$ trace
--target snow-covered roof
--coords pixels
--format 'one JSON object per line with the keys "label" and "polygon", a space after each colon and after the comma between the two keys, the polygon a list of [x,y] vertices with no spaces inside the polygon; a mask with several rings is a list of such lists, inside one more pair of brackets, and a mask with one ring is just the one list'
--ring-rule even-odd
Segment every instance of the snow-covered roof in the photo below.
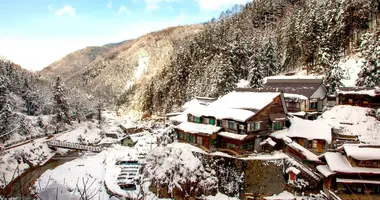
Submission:
{"label": "snow-covered roof", "polygon": [[293,75],[295,76],[272,76],[267,78],[267,80],[271,80],[275,79],[276,80],[280,79],[291,80],[320,80],[324,78],[321,76],[315,76],[309,75],[311,76]]}
{"label": "snow-covered roof", "polygon": [[306,96],[297,94],[285,93],[284,92],[284,97],[289,99],[290,97],[290,99],[299,100],[307,100],[308,98]]}
{"label": "snow-covered roof", "polygon": [[287,145],[293,149],[298,151],[300,153],[305,156],[307,160],[314,161],[320,161],[317,155],[316,155],[307,149],[297,143],[293,141],[288,137],[285,136],[282,138]]}
{"label": "snow-covered roof", "polygon": [[202,133],[211,135],[212,134],[217,132],[223,128],[217,126],[211,125],[200,124],[189,122],[182,122],[184,123],[179,124],[176,128],[188,133]]}
{"label": "snow-covered roof", "polygon": [[380,160],[380,148],[373,148],[369,146],[365,146],[362,144],[344,144],[343,147],[347,155],[357,160]]}
{"label": "snow-covered roof", "polygon": [[286,169],[286,173],[292,172],[297,175],[300,173],[300,170],[294,167],[290,167]]}
{"label": "snow-covered roof", "polygon": [[208,105],[216,100],[215,98],[205,97],[195,97],[195,98],[185,103],[182,107],[183,110],[185,110],[195,107],[202,105],[200,106],[208,106]]}
{"label": "snow-covered roof", "polygon": [[278,92],[238,92],[234,91],[224,96],[207,106],[194,106],[186,111],[191,114],[198,117],[203,116],[210,116],[214,117],[218,119],[230,119],[243,122],[254,116],[256,112],[260,110],[272,102],[280,93]]}
{"label": "snow-covered roof", "polygon": [[318,165],[316,168],[323,176],[328,177],[331,175],[335,174],[335,172],[331,171],[329,167],[327,166],[329,165]]}
{"label": "snow-covered roof", "polygon": [[304,138],[309,140],[313,140],[317,139],[320,140],[324,140],[328,143],[330,144],[332,140],[331,131],[331,127],[328,125],[322,122],[318,121],[313,121],[301,119],[296,117],[291,117],[293,118],[289,118],[291,125],[288,129],[283,129],[285,130],[278,131],[271,133],[271,137],[272,136],[278,139],[282,139],[284,137],[282,136]]}
{"label": "snow-covered roof", "polygon": [[187,113],[183,113],[181,114],[176,116],[170,117],[169,118],[170,121],[180,122],[184,122],[187,121]]}
{"label": "snow-covered roof", "polygon": [[218,133],[218,135],[232,139],[239,140],[243,140],[249,135],[243,134],[236,134],[228,132],[222,132]]}
{"label": "snow-covered roof", "polygon": [[328,166],[332,172],[343,173],[347,173],[376,174],[380,174],[380,169],[378,168],[372,168],[356,167],[352,167],[347,158],[342,155],[341,153],[335,152],[325,152],[324,156],[327,162]]}
{"label": "snow-covered roof", "polygon": [[251,111],[247,110],[231,108],[223,107],[218,107],[220,108],[215,107],[211,107],[211,105],[209,106],[202,106],[194,107],[188,110],[187,111],[194,116],[200,117],[203,116],[211,116],[216,118],[217,119],[230,119],[243,122],[255,115],[255,113]]}
{"label": "snow-covered roof", "polygon": [[264,197],[264,199],[271,200],[294,200],[295,198],[295,196],[287,191],[283,191],[283,192],[277,195],[270,196],[266,197]]}
{"label": "snow-covered roof", "polygon": [[364,89],[356,88],[338,88],[337,91],[338,94],[350,94],[363,95],[376,96],[380,96],[379,89],[371,88],[362,88]]}
{"label": "snow-covered roof", "polygon": [[338,178],[337,177],[336,182],[341,183],[357,183],[372,184],[380,185],[380,181],[374,180],[370,180],[354,179],[348,179],[342,178]]}
{"label": "snow-covered roof", "polygon": [[244,109],[258,111],[260,110],[272,102],[274,98],[275,98],[280,95],[280,92],[239,92],[233,91],[215,101],[214,103],[210,104],[210,107],[217,107],[215,108],[222,107]]}
{"label": "snow-covered roof", "polygon": [[275,146],[276,145],[276,141],[275,143],[271,138],[267,138],[267,139],[261,142],[260,145],[268,144],[272,146]]}

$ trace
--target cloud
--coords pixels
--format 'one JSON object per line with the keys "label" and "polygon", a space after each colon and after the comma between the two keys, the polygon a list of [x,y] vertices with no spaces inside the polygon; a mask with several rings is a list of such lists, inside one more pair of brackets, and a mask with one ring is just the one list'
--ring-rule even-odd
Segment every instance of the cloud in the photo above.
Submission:
{"label": "cloud", "polygon": [[110,0],[107,4],[107,8],[112,8],[112,0]]}
{"label": "cloud", "polygon": [[148,10],[158,10],[160,8],[160,4],[166,2],[168,3],[173,2],[178,2],[183,0],[145,0],[146,8]]}
{"label": "cloud", "polygon": [[53,5],[48,5],[48,8],[52,13],[53,9]]}
{"label": "cloud", "polygon": [[123,5],[121,6],[120,7],[117,14],[120,15],[124,14],[129,15],[132,13]]}
{"label": "cloud", "polygon": [[236,4],[245,4],[248,2],[253,1],[251,0],[195,0],[199,5],[201,10],[208,11],[212,11],[229,8],[232,6]]}
{"label": "cloud", "polygon": [[66,14],[71,15],[69,16],[74,16],[76,15],[75,8],[74,8],[70,5],[65,5],[64,7],[56,12],[56,15],[59,16]]}

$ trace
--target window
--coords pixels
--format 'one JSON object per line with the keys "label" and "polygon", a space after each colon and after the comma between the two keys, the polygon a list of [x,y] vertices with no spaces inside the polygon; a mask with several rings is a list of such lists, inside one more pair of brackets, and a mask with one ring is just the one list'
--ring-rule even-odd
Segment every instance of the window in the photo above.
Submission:
{"label": "window", "polygon": [[250,144],[247,144],[247,149],[252,149],[253,148],[253,144],[252,143],[248,143]]}
{"label": "window", "polygon": [[215,145],[215,139],[211,139],[211,145]]}
{"label": "window", "polygon": [[318,144],[317,140],[313,140],[312,143],[312,148],[315,149],[317,148],[317,142]]}
{"label": "window", "polygon": [[228,143],[228,148],[233,149],[237,147],[235,146],[237,145],[233,144]]}
{"label": "window", "polygon": [[193,137],[196,137],[190,134],[189,135],[189,142],[192,143],[194,142]]}
{"label": "window", "polygon": [[316,108],[316,104],[318,103],[310,103],[310,107],[311,109],[315,109]]}
{"label": "window", "polygon": [[273,125],[274,130],[281,130],[281,123],[279,122],[274,122]]}
{"label": "window", "polygon": [[234,129],[234,122],[232,121],[228,121],[228,128],[233,129]]}
{"label": "window", "polygon": [[261,122],[255,122],[253,125],[253,130],[260,130],[261,126]]}
{"label": "window", "polygon": [[202,145],[202,137],[201,136],[197,136],[197,143],[200,145]]}
{"label": "window", "polygon": [[195,117],[195,122],[197,123],[201,123],[201,118],[199,117]]}
{"label": "window", "polygon": [[209,119],[209,124],[214,125],[215,125],[215,119],[211,119],[213,118]]}
{"label": "window", "polygon": [[186,133],[182,136],[184,136],[183,139],[183,140],[187,141],[188,139],[188,134]]}
{"label": "window", "polygon": [[181,133],[179,132],[177,132],[177,139],[179,140],[181,136]]}

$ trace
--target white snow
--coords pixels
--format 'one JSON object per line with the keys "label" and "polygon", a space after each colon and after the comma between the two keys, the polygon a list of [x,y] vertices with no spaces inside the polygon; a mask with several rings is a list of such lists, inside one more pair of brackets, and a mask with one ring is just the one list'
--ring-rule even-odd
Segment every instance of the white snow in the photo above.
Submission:
{"label": "white snow", "polygon": [[284,97],[287,98],[295,99],[300,100],[307,100],[309,99],[305,96],[297,94],[285,93],[284,92]]}
{"label": "white snow", "polygon": [[[293,142],[290,143],[286,142],[285,142],[287,145],[295,150],[296,150],[300,153],[305,156],[307,160],[319,162],[317,161],[320,161],[317,155],[316,155],[307,149],[297,143],[293,141]],[[285,135],[284,137],[286,137]],[[285,139],[284,141],[286,141]]]}
{"label": "white snow", "polygon": [[52,199],[61,200],[78,200],[80,199],[80,195],[71,195],[67,189],[66,187],[61,184],[57,183],[53,183],[45,188],[44,190],[38,193],[38,195],[39,199],[44,200],[54,200]]}
{"label": "white snow", "polygon": [[220,129],[221,131],[221,127],[216,126],[212,125],[199,124],[190,122],[184,122],[177,126],[177,128],[185,132],[190,133],[203,133],[208,134],[210,135],[219,131]]}
{"label": "white snow", "polygon": [[359,140],[363,143],[369,143],[376,144],[380,143],[380,125],[379,121],[375,118],[366,114],[372,110],[370,109],[361,107],[345,105],[338,105],[327,111],[322,114],[322,115],[316,120],[329,125],[332,127],[342,128],[343,132],[340,134],[347,135],[359,135]]}
{"label": "white snow", "polygon": [[245,160],[277,160],[282,160],[287,159],[290,157],[281,151],[275,151],[271,153],[273,154],[268,154],[266,153],[254,155],[250,155],[247,157],[240,158],[240,159]]}
{"label": "white snow", "polygon": [[237,88],[249,88],[250,84],[250,82],[249,81],[244,79],[240,79],[238,83],[236,85]]}
{"label": "white snow", "polygon": [[353,179],[338,178],[337,177],[336,182],[341,183],[357,183],[372,184],[380,185],[380,181],[373,180],[369,180]]}
{"label": "white snow", "polygon": [[347,173],[353,173],[372,174],[380,174],[380,169],[376,168],[353,167],[351,165],[347,159],[347,158],[342,155],[341,153],[333,152],[326,152],[324,155],[325,158],[329,167],[332,172]]}
{"label": "white snow", "polygon": [[287,168],[285,172],[287,173],[292,172],[297,175],[301,172],[300,170],[294,167],[290,167],[288,168]]}
{"label": "white snow", "polygon": [[260,145],[268,144],[272,146],[272,147],[276,145],[276,141],[275,143],[271,138],[267,138],[267,139],[260,143]]}
{"label": "white snow", "polygon": [[335,172],[332,172],[328,166],[329,165],[318,165],[316,168],[320,173],[326,177],[330,177],[328,176],[335,174]]}
{"label": "white snow", "polygon": [[139,58],[138,65],[134,75],[134,77],[136,80],[140,78],[141,76],[145,71],[148,67],[149,65],[150,57],[146,56],[147,57],[144,57],[140,55]]}
{"label": "white snow", "polygon": [[275,98],[281,94],[278,92],[239,92],[233,91],[215,101],[215,102],[209,105],[209,107],[217,108],[224,107],[230,108],[245,109],[255,110],[259,111],[260,110],[272,102],[274,98]]}
{"label": "white snow", "polygon": [[338,65],[341,67],[344,72],[344,77],[342,81],[345,87],[354,87],[357,79],[358,78],[358,74],[361,70],[361,66],[362,66],[365,59],[361,58],[360,59],[358,55],[355,55],[351,56],[341,60]]}
{"label": "white snow", "polygon": [[108,199],[109,196],[104,185],[105,173],[105,167],[104,163],[107,156],[107,152],[102,152],[94,156],[85,156],[64,164],[57,167],[52,170],[48,170],[40,176],[40,178],[36,181],[34,186],[36,187],[37,191],[42,191],[45,189],[44,187],[57,183],[65,186],[69,190],[71,195],[79,195],[78,190],[79,188],[83,193],[85,182],[89,181],[87,187],[94,181],[93,185],[89,188],[87,188],[87,194],[94,193],[99,190],[97,197],[101,199]]}
{"label": "white snow", "polygon": [[218,119],[230,119],[243,122],[250,118],[256,114],[255,112],[260,110],[272,102],[274,98],[275,98],[281,94],[277,92],[269,93],[271,92],[238,92],[234,91],[229,93],[207,106],[201,106],[193,107],[187,111],[194,116],[210,116],[214,117]]}
{"label": "white snow", "polygon": [[98,128],[97,125],[91,122],[87,121],[88,122],[83,122],[79,124],[77,122],[73,122],[75,127],[73,130],[61,135],[61,136],[57,137],[56,140],[61,141],[76,143],[80,143],[87,144],[93,143],[92,144],[100,142],[101,136],[100,138],[101,129]]}
{"label": "white snow", "polygon": [[306,75],[295,75],[291,76],[275,76],[267,77],[267,79],[272,79],[270,80],[276,79],[274,80],[281,79],[302,79],[300,80],[309,79],[320,79],[324,78],[322,76],[310,75],[304,76]]}
{"label": "white snow", "polygon": [[[21,175],[25,171],[31,167],[25,162],[21,161],[22,162],[18,165],[17,159],[23,155],[24,159],[25,159],[29,162],[35,166],[39,165],[44,163],[56,154],[50,149],[48,147],[45,143],[43,143],[44,139],[37,139],[30,143],[1,152],[0,163],[0,176],[3,178],[3,173],[7,184],[13,179],[11,178],[16,178],[19,174]],[[0,188],[4,186],[4,178],[0,179]],[[15,177],[13,176],[15,172]]]}
{"label": "white snow", "polygon": [[376,148],[366,147],[361,144],[344,144],[343,146],[345,153],[346,151],[347,156],[349,156],[357,160],[380,160],[380,148]]}
{"label": "white snow", "polygon": [[355,91],[345,91],[339,90],[339,87],[337,90],[338,95],[339,94],[352,94],[363,95],[367,95],[375,97],[375,96],[379,96],[380,94],[376,93],[377,89],[372,89],[366,90],[366,89]]}
{"label": "white snow", "polygon": [[211,107],[211,105],[209,106],[199,106],[195,108],[195,107],[192,108],[187,110],[191,115],[199,117],[204,116],[211,116],[216,118],[217,119],[230,119],[242,122],[244,122],[248,119],[255,115],[255,113],[251,111],[247,110],[231,108],[223,107]]}
{"label": "white snow", "polygon": [[229,132],[221,132],[217,134],[223,137],[226,137],[232,139],[239,140],[243,140],[249,135],[243,134],[237,134]]}
{"label": "white snow", "polygon": [[240,198],[234,197],[230,197],[226,195],[219,192],[214,196],[204,196],[205,200],[237,200]]}
{"label": "white snow", "polygon": [[289,137],[293,137],[304,138],[310,140],[324,140],[328,143],[330,144],[332,140],[331,131],[331,127],[327,124],[320,121],[315,121],[305,120],[300,118],[294,117],[289,117],[290,123],[291,121],[291,126],[287,129],[282,130],[278,131],[272,133],[271,136],[277,138],[277,139],[281,139],[285,136]]}
{"label": "white snow", "polygon": [[291,200],[295,199],[295,196],[289,192],[287,191],[283,191],[282,193],[275,195],[267,197],[264,197],[264,199],[273,200]]}

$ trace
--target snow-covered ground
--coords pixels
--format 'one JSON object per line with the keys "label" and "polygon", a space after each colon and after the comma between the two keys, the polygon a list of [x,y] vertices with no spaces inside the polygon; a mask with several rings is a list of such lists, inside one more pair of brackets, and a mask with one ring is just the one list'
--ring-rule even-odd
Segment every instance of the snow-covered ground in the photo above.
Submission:
{"label": "snow-covered ground", "polygon": [[361,70],[361,66],[363,65],[364,59],[359,57],[359,55],[353,55],[340,60],[339,65],[342,69],[344,72],[344,77],[342,81],[345,87],[355,87],[355,84],[358,77],[358,74]]}
{"label": "snow-covered ground", "polygon": [[327,124],[333,127],[339,127],[343,128],[343,134],[348,135],[359,135],[359,140],[364,143],[375,143],[380,144],[380,122],[375,118],[371,116],[367,116],[367,113],[372,109],[354,106],[344,105],[338,105],[327,111],[317,119],[317,120]]}
{"label": "snow-covered ground", "polygon": [[95,123],[88,121],[86,122],[79,123],[75,122],[72,123],[74,123],[73,127],[74,126],[73,130],[66,133],[55,138],[56,140],[61,141],[77,143],[90,144],[95,144],[101,141],[101,130],[96,123]]}
{"label": "snow-covered ground", "polygon": [[[44,138],[38,139],[30,143],[1,152],[0,161],[0,176],[2,177],[4,176],[7,184],[12,180],[22,173],[26,170],[30,168],[27,162],[28,162],[35,166],[39,165],[44,163],[54,156],[55,152],[48,148],[48,146],[43,142]],[[4,179],[2,178],[0,180],[0,187],[4,187]],[[20,164],[18,164],[18,158],[22,157],[28,161],[24,162],[22,158]]]}

